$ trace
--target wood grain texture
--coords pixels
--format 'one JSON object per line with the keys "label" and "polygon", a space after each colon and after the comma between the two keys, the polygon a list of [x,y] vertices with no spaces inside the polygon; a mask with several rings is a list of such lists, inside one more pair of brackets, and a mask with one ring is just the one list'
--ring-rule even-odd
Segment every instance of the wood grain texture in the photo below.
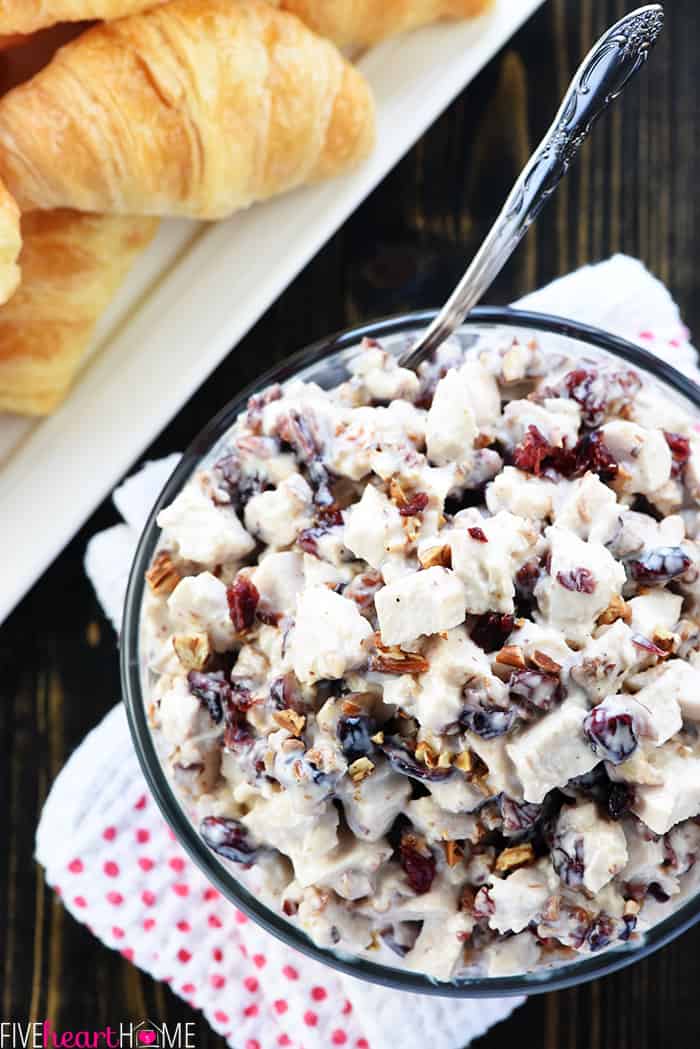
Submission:
{"label": "wood grain texture", "polygon": [[[632,5],[626,0],[550,0],[444,115],[320,253],[151,447],[149,457],[181,448],[227,398],[267,366],[314,339],[357,320],[441,302],[489,226],[520,165],[546,126],[575,65],[595,35]],[[2,1020],[50,1016],[58,1028],[100,1024],[145,1014],[171,1022],[198,1018],[166,988],[143,976],[118,955],[104,948],[47,893],[32,860],[34,827],[49,783],[69,754],[119,695],[114,633],[104,621],[81,567],[86,538],[117,518],[105,504],[66,549],[0,631],[0,794],[3,816],[0,856],[0,969],[2,973]],[[700,109],[696,59],[700,35],[700,4],[695,0],[667,0],[667,27],[649,68],[595,133],[566,182],[492,289],[490,302],[506,302],[580,264],[621,250],[637,255],[671,287],[692,330],[700,331],[700,281],[696,260],[700,215],[696,185],[700,161]],[[678,1049],[698,1045],[700,1033],[696,988],[700,979],[700,927],[650,959],[598,983],[536,998],[478,1042],[478,1049],[653,1049],[672,1044]],[[198,1021],[198,1046],[222,1049],[222,1042]]]}

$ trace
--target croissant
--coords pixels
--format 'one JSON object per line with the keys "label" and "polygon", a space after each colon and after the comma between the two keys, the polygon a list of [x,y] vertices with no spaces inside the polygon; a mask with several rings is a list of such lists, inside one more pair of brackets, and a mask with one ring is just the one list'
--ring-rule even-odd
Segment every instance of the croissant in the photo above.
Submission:
{"label": "croissant", "polygon": [[16,203],[5,187],[0,184],[0,305],[6,302],[15,291],[20,281],[20,267],[18,263],[18,258],[22,244],[20,229],[20,214]]}
{"label": "croissant", "polygon": [[149,242],[157,226],[156,219],[79,214],[70,211],[32,212],[22,217],[23,246],[21,255],[22,283],[12,297],[0,310],[0,409],[28,414],[44,414],[53,409],[66,393],[87,347],[98,319],[137,256]]}
{"label": "croissant", "polygon": [[67,22],[97,19],[113,19],[145,10],[165,0],[0,0],[0,34],[28,34],[59,22]]}
{"label": "croissant", "polygon": [[367,47],[384,38],[442,19],[466,19],[482,13],[491,5],[492,0],[276,0],[282,8],[297,15],[312,29],[343,47]]}
{"label": "croissant", "polygon": [[9,92],[0,102],[0,174],[23,211],[67,207],[83,211],[131,214],[168,214],[213,219],[298,185],[345,171],[367,155],[374,140],[374,106],[368,84],[331,44],[312,33],[298,19],[257,0],[175,0],[146,13],[95,26],[59,50],[51,62],[32,79]]}

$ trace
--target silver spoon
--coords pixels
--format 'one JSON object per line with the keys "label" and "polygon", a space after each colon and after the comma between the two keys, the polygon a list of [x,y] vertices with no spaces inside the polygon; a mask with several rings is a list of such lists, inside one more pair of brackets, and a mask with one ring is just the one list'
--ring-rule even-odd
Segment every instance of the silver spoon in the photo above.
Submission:
{"label": "silver spoon", "polygon": [[400,360],[403,367],[414,369],[455,331],[493,282],[564,175],[595,122],[644,64],[663,27],[664,13],[661,4],[650,4],[628,14],[609,29],[597,42],[577,70],[553,123],[517,180],[492,228],[454,291],[426,330]]}

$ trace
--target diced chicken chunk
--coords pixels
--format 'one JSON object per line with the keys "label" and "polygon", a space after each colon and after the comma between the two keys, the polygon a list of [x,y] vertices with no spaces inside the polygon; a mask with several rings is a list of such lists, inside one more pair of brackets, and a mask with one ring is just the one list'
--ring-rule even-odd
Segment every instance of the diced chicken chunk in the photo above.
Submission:
{"label": "diced chicken chunk", "polygon": [[312,522],[312,493],[308,484],[300,474],[292,474],[280,483],[278,487],[254,496],[248,501],[244,513],[244,520],[249,531],[271,547],[280,548],[288,546],[293,543],[300,531],[310,526]]}
{"label": "diced chicken chunk", "polygon": [[663,782],[656,786],[637,785],[632,810],[656,834],[663,834],[680,821],[695,815],[700,811],[700,758],[694,752],[670,742],[653,752],[653,763],[663,777]]}
{"label": "diced chicken chunk", "polygon": [[212,565],[241,560],[254,548],[254,540],[243,527],[232,507],[215,505],[206,493],[197,485],[187,485],[169,506],[158,513],[158,526],[163,529],[165,546],[174,548],[182,559],[200,564]]}
{"label": "diced chicken chunk", "polygon": [[535,865],[516,870],[508,877],[504,879],[494,877],[489,881],[488,894],[494,906],[494,911],[488,922],[490,927],[502,933],[511,932],[518,933],[523,931],[533,920],[537,920],[548,898],[556,888],[556,879],[547,863],[541,862]]}
{"label": "diced chicken chunk", "polygon": [[605,424],[601,429],[605,444],[621,468],[621,473],[616,482],[620,490],[630,494],[643,494],[653,497],[654,492],[666,483],[671,475],[672,459],[670,450],[662,430],[658,429],[645,429],[632,422],[618,419]]}
{"label": "diced chicken chunk", "polygon": [[587,711],[575,700],[569,699],[540,721],[526,729],[506,747],[523,787],[523,795],[527,802],[541,802],[550,789],[565,785],[570,779],[590,771],[600,761],[588,743],[583,731],[583,721]]}
{"label": "diced chicken chunk", "polygon": [[530,400],[517,400],[509,402],[504,408],[502,422],[503,438],[511,447],[520,443],[530,427],[534,426],[550,445],[556,447],[573,447],[577,442],[580,423],[580,408],[573,400],[549,398],[542,405]]}
{"label": "diced chicken chunk", "polygon": [[615,493],[594,474],[589,472],[582,478],[575,480],[558,500],[554,517],[556,525],[573,533],[582,539],[605,543],[613,533],[617,522],[619,509]]}
{"label": "diced chicken chunk", "polygon": [[462,383],[459,379],[459,371],[450,371],[437,385],[427,419],[426,440],[428,456],[436,465],[445,465],[452,462],[470,463],[473,453],[473,446],[478,430],[475,416],[467,389],[467,382]]}
{"label": "diced chicken chunk", "polygon": [[349,369],[357,382],[369,398],[379,401],[389,401],[400,398],[410,401],[415,400],[419,387],[419,380],[415,373],[399,366],[396,357],[378,347],[368,347],[362,354],[349,363]]}
{"label": "diced chicken chunk", "polygon": [[397,559],[403,561],[407,540],[402,518],[396,505],[382,492],[369,483],[365,488],[361,499],[346,513],[345,545],[356,557],[364,560],[375,569],[380,570],[385,562]]}
{"label": "diced chicken chunk", "polygon": [[550,543],[550,573],[541,577],[534,591],[544,622],[560,630],[568,642],[585,642],[592,633],[597,616],[607,608],[614,596],[619,596],[626,579],[624,567],[599,543],[585,542],[572,533],[552,525],[545,533]]}
{"label": "diced chicken chunk", "polygon": [[347,670],[361,665],[367,658],[366,643],[372,632],[370,624],[361,615],[355,603],[322,586],[307,588],[298,599],[295,622],[290,645],[292,666],[297,677],[302,683],[314,683],[322,679],[339,679]]}
{"label": "diced chicken chunk", "polygon": [[296,552],[269,553],[261,560],[249,576],[259,593],[262,601],[272,612],[287,615],[294,614],[298,594],[303,590],[304,585],[303,556]]}
{"label": "diced chicken chunk", "polygon": [[235,631],[231,620],[227,599],[227,589],[224,583],[209,572],[202,572],[195,576],[184,577],[179,583],[168,599],[168,607],[173,631],[177,634],[207,633],[213,647],[217,651],[222,652],[231,647],[235,638]]}
{"label": "diced chicken chunk", "polygon": [[465,597],[463,584],[455,573],[447,569],[436,566],[404,576],[379,590],[375,596],[375,603],[383,644],[390,645],[408,643],[423,635],[430,635],[449,630],[463,621],[465,617]]}
{"label": "diced chicken chunk", "polygon": [[618,873],[624,868],[628,857],[625,834],[620,824],[600,817],[594,803],[590,802],[571,806],[565,805],[560,812],[555,831],[555,866],[557,853],[565,858],[559,877],[564,877],[569,868],[567,864],[567,857],[580,857],[579,862],[583,864],[582,884],[589,892],[596,894]]}
{"label": "diced chicken chunk", "polygon": [[516,572],[533,548],[536,537],[527,520],[502,510],[491,518],[484,518],[476,510],[460,512],[455,520],[458,526],[449,532],[445,539],[451,548],[452,568],[464,585],[467,612],[478,614],[491,611],[512,614],[515,589],[513,578]]}
{"label": "diced chicken chunk", "polygon": [[557,488],[555,483],[549,479],[528,474],[511,466],[505,466],[487,486],[485,494],[486,505],[491,513],[495,515],[502,509],[523,518],[543,520],[551,515]]}

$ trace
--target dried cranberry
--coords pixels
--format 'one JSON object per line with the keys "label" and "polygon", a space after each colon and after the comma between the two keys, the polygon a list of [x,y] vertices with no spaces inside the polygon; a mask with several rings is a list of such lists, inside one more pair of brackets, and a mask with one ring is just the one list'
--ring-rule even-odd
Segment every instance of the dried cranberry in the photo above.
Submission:
{"label": "dried cranberry", "polygon": [[532,708],[538,711],[548,711],[563,698],[563,689],[558,675],[537,670],[525,668],[513,672],[508,682],[509,694],[512,702],[516,704],[522,715],[528,719],[534,712]]}
{"label": "dried cranberry", "polygon": [[607,402],[603,386],[597,370],[580,368],[569,372],[564,378],[564,384],[569,396],[581,406],[583,420],[586,425],[591,426],[599,425],[603,418]]}
{"label": "dried cranberry", "polygon": [[220,480],[220,486],[228,493],[231,505],[240,510],[244,507],[250,498],[270,488],[268,481],[256,473],[252,474],[244,473],[241,467],[241,462],[237,453],[232,452],[217,462],[214,467]]}
{"label": "dried cranberry", "polygon": [[656,882],[651,882],[647,888],[648,895],[652,896],[658,903],[666,903],[670,898],[669,894]]}
{"label": "dried cranberry", "polygon": [[260,848],[251,841],[247,828],[237,820],[229,818],[209,816],[203,819],[200,824],[200,833],[204,841],[214,852],[223,857],[234,862],[250,866],[258,856]]}
{"label": "dried cranberry", "polygon": [[567,836],[563,835],[555,835],[551,853],[551,860],[554,870],[565,885],[572,888],[582,885],[585,868],[584,859],[584,845],[582,837],[578,837],[572,842],[565,844]]}
{"label": "dried cranberry", "polygon": [[259,592],[250,579],[245,576],[239,575],[227,589],[226,593],[230,617],[236,631],[240,633],[251,627],[254,623],[256,610],[260,599]]}
{"label": "dried cranberry", "polygon": [[617,782],[611,784],[607,802],[607,810],[610,818],[616,821],[629,813],[634,799],[633,790],[627,783]]}
{"label": "dried cranberry", "polygon": [[618,939],[622,942],[627,942],[635,929],[638,921],[637,915],[628,914],[621,917],[625,927],[619,934]]}
{"label": "dried cranberry", "polygon": [[317,557],[319,556],[318,543],[319,539],[329,534],[334,527],[342,526],[343,522],[342,511],[335,510],[321,515],[316,524],[301,531],[297,537],[297,543],[305,552]]}
{"label": "dried cranberry", "polygon": [[307,479],[314,493],[314,501],[317,506],[326,507],[333,505],[333,496],[330,488],[331,482],[331,475],[321,459],[322,447],[314,432],[314,415],[303,416],[295,409],[280,418],[277,424],[277,432],[280,438],[291,447],[299,463],[305,466]]}
{"label": "dried cranberry", "polygon": [[533,827],[542,815],[543,807],[538,804],[523,802],[517,802],[505,794],[501,794],[498,799],[499,808],[503,822],[503,832],[506,836],[529,830]]}
{"label": "dried cranberry", "polygon": [[601,913],[593,921],[588,931],[586,938],[591,950],[594,951],[601,950],[608,946],[615,937],[615,923],[611,917]]}
{"label": "dried cranberry", "polygon": [[625,761],[636,750],[638,743],[632,715],[626,712],[612,713],[600,704],[588,714],[583,723],[583,728],[594,752],[602,758],[616,765]]}
{"label": "dried cranberry", "polygon": [[399,850],[401,866],[406,874],[410,885],[416,894],[424,894],[430,890],[436,873],[436,861],[431,852],[426,848],[425,852],[419,849],[418,844],[414,836],[406,833],[402,838]]}
{"label": "dried cranberry", "polygon": [[337,726],[337,734],[344,755],[350,763],[373,752],[375,745],[370,737],[376,733],[377,728],[375,720],[367,715],[341,716]]}
{"label": "dried cranberry", "polygon": [[556,577],[561,586],[570,591],[582,593],[591,594],[595,591],[596,585],[596,580],[592,573],[584,567],[579,567],[565,572],[559,571]]}
{"label": "dried cranberry", "polygon": [[681,475],[689,460],[690,456],[690,442],[688,438],[676,433],[664,431],[665,438],[671,452],[673,461],[672,466],[672,476],[677,477]]}
{"label": "dried cranberry", "polygon": [[270,687],[270,696],[277,710],[290,709],[302,714],[304,708],[304,701],[295,676],[291,671],[285,675],[275,680]]}
{"label": "dried cranberry", "polygon": [[573,469],[561,471],[568,476],[580,476],[589,471],[597,474],[603,482],[609,482],[614,480],[618,472],[618,465],[612,454],[605,443],[603,434],[597,430],[583,436],[577,443],[572,452],[572,463]]}
{"label": "dried cranberry", "polygon": [[234,709],[230,709],[226,715],[226,725],[224,733],[224,745],[227,750],[233,751],[250,746],[254,742],[254,738],[251,729],[242,713]]}
{"label": "dried cranberry", "polygon": [[543,570],[539,562],[533,560],[525,563],[517,572],[515,576],[516,612],[519,618],[531,618],[536,606],[534,591]]}
{"label": "dried cranberry", "polygon": [[409,498],[405,504],[399,507],[399,514],[404,517],[413,516],[423,512],[429,503],[429,497],[427,493],[423,492],[417,492]]}
{"label": "dried cranberry", "polygon": [[441,782],[453,775],[454,771],[453,767],[439,767],[431,768],[417,761],[412,752],[397,739],[390,739],[381,744],[381,749],[389,761],[393,769],[399,773],[419,781],[434,782]]}
{"label": "dried cranberry", "polygon": [[525,434],[513,452],[513,463],[515,467],[526,472],[538,475],[542,472],[542,465],[551,453],[552,447],[538,428],[534,425],[529,425]]}
{"label": "dried cranberry", "polygon": [[627,562],[627,567],[629,574],[634,581],[647,584],[664,584],[673,579],[683,575],[690,565],[691,560],[681,547],[660,547]]}
{"label": "dried cranberry", "polygon": [[187,676],[188,686],[191,693],[203,702],[207,708],[212,721],[216,724],[220,723],[223,717],[224,711],[232,696],[232,690],[223,671],[207,673],[191,670]]}
{"label": "dried cranberry", "polygon": [[400,957],[405,957],[415,944],[418,935],[422,924],[417,922],[412,923],[402,922],[400,924],[401,941],[397,940],[395,927],[390,926],[382,930],[379,934],[384,944],[397,955]]}
{"label": "dried cranberry", "polygon": [[478,921],[487,919],[495,913],[496,906],[487,886],[482,886],[477,893],[474,900],[473,909],[473,916]]}
{"label": "dried cranberry", "polygon": [[508,733],[514,726],[518,712],[511,708],[502,708],[491,705],[487,705],[474,708],[466,707],[459,716],[459,723],[466,729],[478,735],[484,739],[493,739]]}
{"label": "dried cranberry", "polygon": [[468,532],[472,539],[484,543],[488,542],[487,536],[481,528],[477,526],[467,528]]}
{"label": "dried cranberry", "polygon": [[470,630],[470,635],[473,642],[486,652],[492,652],[501,649],[514,628],[514,615],[488,612],[477,617]]}

